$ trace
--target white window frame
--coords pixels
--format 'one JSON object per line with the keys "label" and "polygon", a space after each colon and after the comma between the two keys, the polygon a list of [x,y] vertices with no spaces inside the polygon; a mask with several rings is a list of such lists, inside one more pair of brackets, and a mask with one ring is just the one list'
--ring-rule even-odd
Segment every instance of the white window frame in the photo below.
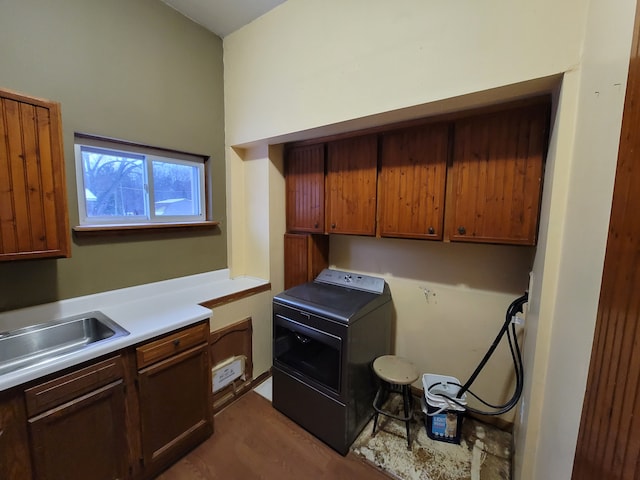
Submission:
{"label": "white window frame", "polygon": [[[150,147],[130,142],[76,133],[74,145],[76,168],[76,178],[79,216],[80,225],[87,227],[105,225],[105,226],[116,225],[130,226],[149,224],[160,225],[165,224],[169,225],[178,224],[199,223],[207,221],[208,192],[206,188],[207,164],[208,157],[199,155],[154,147]],[[86,195],[82,154],[82,147],[97,148],[134,156],[144,156],[143,164],[144,186],[146,192],[145,209],[144,215],[134,216],[110,216],[96,217],[87,215]],[[185,165],[196,168],[198,179],[192,182],[192,199],[198,199],[199,215],[155,215],[154,184],[148,180],[152,175],[153,161]]]}

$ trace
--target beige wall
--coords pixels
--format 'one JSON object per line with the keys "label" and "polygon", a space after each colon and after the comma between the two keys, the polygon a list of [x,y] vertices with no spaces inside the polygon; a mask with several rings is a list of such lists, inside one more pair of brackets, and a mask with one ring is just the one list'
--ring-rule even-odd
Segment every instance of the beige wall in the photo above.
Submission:
{"label": "beige wall", "polygon": [[0,4],[0,86],[24,93],[61,102],[68,197],[71,227],[78,224],[73,133],[78,131],[212,156],[213,219],[222,221],[222,228],[213,232],[141,235],[83,240],[73,239],[71,259],[3,262],[0,267],[0,311],[118,288],[213,270],[227,267],[225,185],[222,40],[157,0],[3,0]]}
{"label": "beige wall", "polygon": [[272,339],[271,304],[272,294],[268,292],[263,292],[245,299],[213,308],[213,313],[210,326],[212,332],[251,316],[253,333],[252,338],[253,372],[254,379],[271,368],[271,343]]}
{"label": "beige wall", "polygon": [[[539,249],[534,268],[535,278],[541,277],[536,288],[540,302],[531,319],[542,327],[532,369],[529,417],[524,434],[517,438],[524,444],[523,472],[533,472],[534,478],[570,478],[587,376],[598,302],[620,130],[636,2],[629,0],[612,4],[605,0],[591,0],[589,7],[580,67],[565,76],[560,101],[562,106],[556,140],[555,177],[565,185],[551,201],[546,250]],[[527,456],[528,449],[535,446],[536,455]]]}
{"label": "beige wall", "polygon": [[[229,211],[252,202],[253,191],[269,192],[262,200],[269,203],[270,276],[274,291],[281,289],[284,185],[278,175],[258,175],[247,170],[263,172],[280,156],[265,146],[494,102],[540,91],[552,91],[555,103],[541,218],[540,240],[532,263],[528,249],[332,236],[332,265],[385,276],[393,290],[397,326],[396,351],[415,360],[421,370],[465,376],[484,352],[502,318],[505,306],[529,281],[529,270],[533,270],[531,307],[525,333],[525,396],[516,413],[516,479],[569,479],[595,319],[628,58],[634,2],[627,0],[610,9],[605,1],[472,2],[387,1],[290,0],[224,40],[226,147],[248,147],[263,158],[228,155],[231,183],[243,182],[244,191],[229,190]],[[230,217],[234,253],[229,256],[231,270],[241,274],[248,264],[264,265],[264,249],[242,248],[254,227],[246,217],[238,224]],[[508,378],[507,366],[499,360],[479,388],[490,391]],[[447,355],[447,340],[456,346],[455,355]],[[424,291],[436,293],[428,301]]]}

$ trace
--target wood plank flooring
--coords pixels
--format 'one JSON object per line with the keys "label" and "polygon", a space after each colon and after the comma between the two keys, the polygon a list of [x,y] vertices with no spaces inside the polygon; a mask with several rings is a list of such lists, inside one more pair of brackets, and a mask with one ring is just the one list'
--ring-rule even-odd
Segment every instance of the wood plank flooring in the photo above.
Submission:
{"label": "wood plank flooring", "polygon": [[261,479],[265,480],[310,479],[389,480],[388,476],[350,452],[345,458],[330,448],[273,408],[269,401],[252,391],[246,394],[234,403],[215,416],[215,434],[157,478],[163,480],[210,480],[214,479],[237,480]]}

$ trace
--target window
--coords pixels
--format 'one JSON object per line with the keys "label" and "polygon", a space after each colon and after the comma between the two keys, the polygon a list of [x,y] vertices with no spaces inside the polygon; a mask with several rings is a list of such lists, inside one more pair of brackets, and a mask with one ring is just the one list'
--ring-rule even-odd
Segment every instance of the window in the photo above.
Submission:
{"label": "window", "polygon": [[76,134],[75,145],[80,222],[82,226],[102,225],[167,224],[191,222],[202,222],[206,221],[205,167],[206,157],[138,145],[130,143]]}

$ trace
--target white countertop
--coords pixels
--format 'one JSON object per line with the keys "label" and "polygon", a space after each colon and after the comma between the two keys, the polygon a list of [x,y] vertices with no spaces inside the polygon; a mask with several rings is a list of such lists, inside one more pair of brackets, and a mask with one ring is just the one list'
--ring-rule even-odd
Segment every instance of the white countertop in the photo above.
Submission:
{"label": "white countertop", "polygon": [[131,333],[115,339],[97,342],[80,351],[65,355],[49,363],[27,367],[0,376],[0,391],[13,387],[69,367],[127,347],[211,317],[212,311],[199,305],[203,302],[267,284],[266,280],[250,277],[238,277],[230,279],[228,269],[215,271],[81,297],[0,313],[0,333],[95,310],[99,310]]}

